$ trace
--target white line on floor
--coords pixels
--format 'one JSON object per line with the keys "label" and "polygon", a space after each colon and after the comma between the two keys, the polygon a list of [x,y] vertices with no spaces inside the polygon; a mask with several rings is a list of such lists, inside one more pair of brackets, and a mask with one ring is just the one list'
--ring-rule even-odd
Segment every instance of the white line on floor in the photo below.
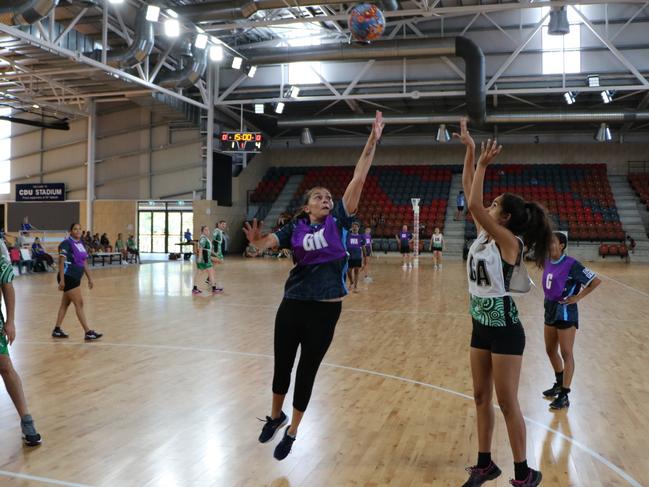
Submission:
{"label": "white line on floor", "polygon": [[[22,344],[65,346],[107,347],[137,348],[167,350],[177,350],[199,352],[218,353],[239,356],[272,359],[274,355],[204,348],[164,345],[94,342],[90,344],[82,343],[57,343],[38,341],[23,341]],[[640,483],[622,469],[595,451],[571,437],[565,435],[559,431],[530,418],[524,416],[525,421],[547,431],[552,432],[592,457],[608,468],[634,487],[643,487]],[[399,376],[358,368],[324,362],[321,364],[326,367],[356,372],[399,381],[424,387],[456,396],[468,400],[473,400],[473,396],[439,386]],[[63,483],[57,484],[74,487],[81,484]],[[23,475],[21,474],[6,473],[12,475]],[[495,404],[493,408],[500,409]],[[52,482],[51,480],[42,478],[46,481]],[[32,478],[37,480],[40,478]]]}

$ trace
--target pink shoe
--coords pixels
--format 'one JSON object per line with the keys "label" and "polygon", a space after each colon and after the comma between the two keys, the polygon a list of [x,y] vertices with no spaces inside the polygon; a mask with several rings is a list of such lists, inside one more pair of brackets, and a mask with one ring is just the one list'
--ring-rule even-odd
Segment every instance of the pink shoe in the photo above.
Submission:
{"label": "pink shoe", "polygon": [[194,295],[198,295],[202,294],[202,293],[199,289],[195,288],[192,289],[192,294]]}

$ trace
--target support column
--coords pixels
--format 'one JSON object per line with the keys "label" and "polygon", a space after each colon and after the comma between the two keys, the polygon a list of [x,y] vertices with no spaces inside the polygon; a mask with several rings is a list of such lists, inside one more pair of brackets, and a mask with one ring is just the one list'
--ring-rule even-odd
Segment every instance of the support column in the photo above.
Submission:
{"label": "support column", "polygon": [[87,164],[86,187],[86,230],[92,233],[93,227],[93,203],[95,199],[95,154],[96,132],[96,102],[92,98],[88,103],[87,141]]}
{"label": "support column", "polygon": [[208,95],[207,106],[208,104],[206,130],[207,134],[206,149],[206,199],[211,201],[213,198],[213,161],[214,139],[214,111],[216,85],[214,81],[216,67],[210,63],[208,68],[207,79],[207,87]]}

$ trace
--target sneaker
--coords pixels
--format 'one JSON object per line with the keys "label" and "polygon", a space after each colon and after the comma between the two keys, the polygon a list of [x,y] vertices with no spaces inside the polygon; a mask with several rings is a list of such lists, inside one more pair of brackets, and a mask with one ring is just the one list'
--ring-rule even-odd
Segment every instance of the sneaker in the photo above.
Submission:
{"label": "sneaker", "polygon": [[551,402],[550,407],[552,409],[557,410],[569,407],[570,404],[569,399],[567,394],[560,394]]}
{"label": "sneaker", "polygon": [[91,341],[96,340],[102,337],[104,335],[101,333],[97,332],[93,330],[89,330],[89,331],[85,333],[85,337],[84,337],[86,341]]}
{"label": "sneaker", "polygon": [[212,294],[215,295],[222,294],[224,292],[223,288],[216,288],[212,290]]}
{"label": "sneaker", "polygon": [[493,480],[500,476],[502,472],[495,463],[491,462],[489,466],[484,468],[481,468],[477,466],[467,467],[466,470],[470,475],[469,479],[464,483],[462,487],[477,487],[488,481]]}
{"label": "sneaker", "polygon": [[67,338],[70,336],[64,332],[60,327],[55,327],[53,331],[52,332],[52,337],[55,338]]}
{"label": "sneaker", "polygon": [[561,385],[555,382],[555,384],[550,389],[543,391],[543,395],[546,397],[554,397],[558,395],[561,391]]}
{"label": "sneaker", "polygon": [[21,421],[21,428],[24,442],[26,445],[31,447],[39,445],[43,442],[40,434],[36,431],[34,423],[30,416],[26,416],[27,419]]}
{"label": "sneaker", "polygon": [[282,439],[276,447],[274,451],[274,458],[280,461],[286,458],[292,449],[292,445],[296,439],[288,435],[288,430],[290,426],[287,426]]}
{"label": "sneaker", "polygon": [[199,295],[203,293],[197,288],[193,288],[192,290],[192,294],[195,295]]}
{"label": "sneaker", "polygon": [[262,431],[259,437],[259,442],[265,443],[271,440],[274,436],[278,429],[285,425],[287,422],[287,418],[286,414],[282,411],[279,418],[273,420],[270,416],[266,416],[266,420],[259,420],[267,423],[263,426]]}
{"label": "sneaker", "polygon": [[537,471],[530,468],[529,473],[526,479],[521,481],[516,480],[512,479],[510,480],[510,484],[515,487],[534,487],[540,485],[542,479],[542,475],[540,471]]}
{"label": "sneaker", "polygon": [[403,264],[402,269],[405,269],[403,270],[407,269],[407,265],[405,264]]}

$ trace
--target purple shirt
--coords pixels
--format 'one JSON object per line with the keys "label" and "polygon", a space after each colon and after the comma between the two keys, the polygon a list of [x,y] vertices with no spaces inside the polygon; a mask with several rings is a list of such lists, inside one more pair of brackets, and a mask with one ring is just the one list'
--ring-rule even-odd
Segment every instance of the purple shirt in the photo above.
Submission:
{"label": "purple shirt", "polygon": [[288,299],[321,301],[340,298],[347,294],[344,277],[347,269],[347,252],[345,246],[348,231],[352,222],[352,217],[347,213],[342,201],[337,201],[331,211],[322,224],[311,225],[307,219],[293,220],[284,226],[275,233],[281,248],[291,248],[295,265],[291,271],[286,283],[284,297]]}
{"label": "purple shirt", "polygon": [[365,244],[365,238],[359,234],[349,234],[347,240],[347,247],[350,255],[350,259],[362,259],[362,248]]}
{"label": "purple shirt", "polygon": [[59,253],[65,257],[65,263],[64,274],[79,279],[84,275],[85,265],[88,255],[83,243],[68,236],[59,246]]}
{"label": "purple shirt", "polygon": [[402,230],[399,235],[400,240],[402,245],[408,245],[410,241],[413,237],[412,233],[408,232],[403,232]]}

